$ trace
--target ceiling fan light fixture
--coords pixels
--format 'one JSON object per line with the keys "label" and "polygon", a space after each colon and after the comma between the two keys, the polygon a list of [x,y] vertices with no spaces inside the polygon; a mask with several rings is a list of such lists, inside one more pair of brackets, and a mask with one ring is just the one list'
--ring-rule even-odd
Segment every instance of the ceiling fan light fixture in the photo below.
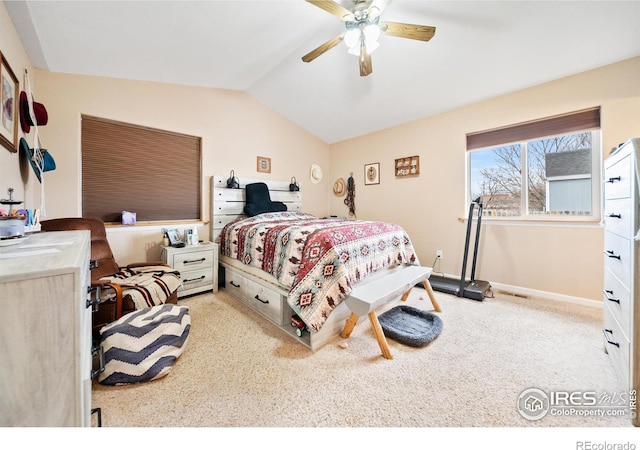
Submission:
{"label": "ceiling fan light fixture", "polygon": [[350,49],[358,45],[361,37],[361,33],[359,28],[350,28],[345,34],[343,40],[346,46]]}

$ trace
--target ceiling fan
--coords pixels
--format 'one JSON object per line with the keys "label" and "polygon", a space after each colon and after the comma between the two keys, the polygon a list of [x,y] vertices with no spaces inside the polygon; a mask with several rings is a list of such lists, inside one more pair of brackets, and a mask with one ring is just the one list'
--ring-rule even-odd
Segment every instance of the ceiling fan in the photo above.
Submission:
{"label": "ceiling fan", "polygon": [[310,62],[343,41],[349,48],[349,53],[359,56],[360,76],[366,76],[372,73],[371,53],[379,45],[377,41],[380,33],[393,36],[423,41],[429,41],[435,34],[435,27],[402,23],[380,21],[380,15],[392,0],[350,0],[353,4],[350,10],[335,1],[327,0],[321,1],[313,0],[306,1],[342,19],[345,23],[346,31],[329,40],[302,57],[303,62]]}

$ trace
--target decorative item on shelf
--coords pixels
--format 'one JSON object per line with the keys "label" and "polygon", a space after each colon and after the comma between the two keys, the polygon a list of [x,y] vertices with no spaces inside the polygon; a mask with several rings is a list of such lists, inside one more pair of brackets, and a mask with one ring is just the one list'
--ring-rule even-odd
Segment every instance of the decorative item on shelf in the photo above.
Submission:
{"label": "decorative item on shelf", "polygon": [[294,192],[296,192],[300,190],[300,188],[295,177],[292,177],[289,186],[289,191]]}
{"label": "decorative item on shelf", "polygon": [[136,223],[136,212],[122,211],[122,225],[135,225]]}
{"label": "decorative item on shelf", "polygon": [[340,179],[337,179],[333,186],[333,191],[335,195],[340,197],[344,195],[345,194],[346,184],[344,179],[342,178],[338,178]]}
{"label": "decorative item on shelf", "polygon": [[235,177],[234,170],[231,170],[230,175],[226,182],[227,189],[228,188],[239,189],[240,187],[239,181],[237,177]]}
{"label": "decorative item on shelf", "polygon": [[369,185],[380,184],[380,163],[372,163],[364,165],[365,175],[365,185]]}
{"label": "decorative item on shelf", "polygon": [[0,116],[3,118],[0,121],[0,143],[12,153],[16,153],[18,149],[18,101],[19,84],[17,79],[3,54],[0,51]]}
{"label": "decorative item on shelf", "polygon": [[416,176],[420,174],[419,160],[419,156],[414,156],[406,157],[395,159],[395,177],[401,177]]}
{"label": "decorative item on shelf", "polygon": [[167,237],[169,238],[169,242],[172,247],[184,247],[185,245],[182,239],[178,230],[179,229],[170,229],[166,231]]}
{"label": "decorative item on shelf", "polygon": [[163,244],[164,247],[166,247],[170,246],[170,241],[167,233],[168,233],[166,229],[162,228]]}
{"label": "decorative item on shelf", "polygon": [[266,173],[271,173],[271,158],[263,157],[258,155],[257,160],[257,172]]}
{"label": "decorative item on shelf", "polygon": [[310,181],[315,184],[317,184],[321,181],[323,177],[323,173],[321,168],[320,166],[316,164],[312,164],[310,170]]}
{"label": "decorative item on shelf", "polygon": [[9,205],[8,210],[6,215],[0,215],[0,240],[6,240],[10,239],[23,238],[25,234],[25,226],[28,221],[28,214],[26,210],[15,210],[11,207],[22,203],[22,201],[18,201],[13,199],[14,188],[9,188],[8,191],[9,199],[4,199],[0,200],[0,203],[4,205]]}

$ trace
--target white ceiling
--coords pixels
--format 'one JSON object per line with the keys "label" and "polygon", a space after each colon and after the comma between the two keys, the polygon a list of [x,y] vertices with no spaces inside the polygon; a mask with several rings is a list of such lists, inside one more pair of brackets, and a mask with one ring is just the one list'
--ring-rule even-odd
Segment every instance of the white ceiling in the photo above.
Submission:
{"label": "white ceiling", "polygon": [[34,66],[50,71],[172,83],[247,91],[250,95],[328,143],[333,143],[639,55],[640,51],[640,1],[393,1],[382,14],[382,20],[436,26],[436,35],[429,43],[381,35],[379,48],[372,54],[373,74],[360,78],[357,57],[348,54],[343,43],[308,64],[301,61],[302,56],[344,30],[342,20],[303,0],[215,1],[59,1],[5,0],[5,4]]}

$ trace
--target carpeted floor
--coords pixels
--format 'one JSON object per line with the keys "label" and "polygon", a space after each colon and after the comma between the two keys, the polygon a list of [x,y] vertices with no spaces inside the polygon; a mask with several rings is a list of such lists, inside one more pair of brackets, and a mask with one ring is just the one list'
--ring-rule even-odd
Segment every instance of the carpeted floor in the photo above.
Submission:
{"label": "carpeted floor", "polygon": [[[348,340],[337,337],[315,353],[310,351],[263,318],[221,291],[184,299],[179,303],[190,307],[192,327],[185,351],[165,378],[148,383],[125,386],[103,386],[93,382],[92,407],[101,407],[104,427],[630,427],[629,416],[610,416],[610,408],[603,406],[590,409],[604,411],[603,416],[573,413],[569,415],[549,414],[539,420],[527,420],[517,410],[518,397],[526,389],[537,388],[547,392],[587,391],[615,396],[623,393],[602,343],[601,310],[540,299],[525,299],[500,293],[482,302],[458,298],[436,292],[442,311],[443,330],[439,337],[425,347],[414,348],[389,340],[393,361],[382,357],[368,321],[359,323]],[[431,306],[424,289],[414,288],[406,304],[425,309]]]}

